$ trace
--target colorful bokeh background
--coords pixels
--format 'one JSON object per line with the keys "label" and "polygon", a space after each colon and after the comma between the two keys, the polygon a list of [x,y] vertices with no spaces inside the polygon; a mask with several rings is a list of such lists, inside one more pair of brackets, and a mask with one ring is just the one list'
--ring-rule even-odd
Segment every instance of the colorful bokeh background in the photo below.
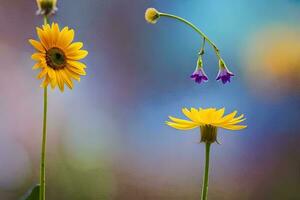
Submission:
{"label": "colorful bokeh background", "polygon": [[[169,115],[184,117],[180,112],[182,107],[226,107],[228,112],[236,110],[246,115],[248,128],[242,131],[233,132],[220,130],[218,135],[221,145],[213,144],[212,152],[209,200],[300,200],[300,194],[300,30],[300,0],[224,0],[220,1],[202,0],[100,0],[74,0],[66,1],[58,0],[58,13],[51,20],[76,29],[76,41],[83,41],[90,55],[84,60],[88,66],[87,75],[72,91],[68,90],[61,94],[58,90],[49,92],[47,160],[47,199],[68,200],[176,200],[200,198],[204,152],[204,145],[199,143],[199,131],[180,132],[163,124]],[[37,8],[34,0],[0,1],[0,200],[18,200],[27,190],[38,182],[42,120],[43,90],[39,87],[40,81],[35,78],[38,72],[30,70],[34,62],[30,58],[33,51],[28,42],[28,38],[36,38],[35,27],[42,25],[42,18],[34,14]],[[196,84],[188,78],[194,69],[201,40],[197,34],[186,26],[173,20],[161,18],[156,25],[147,24],[144,19],[144,10],[149,7],[154,7],[161,11],[179,15],[195,23],[217,44],[227,65],[236,75],[230,84],[223,85],[215,80],[218,69],[218,62],[211,48],[207,46],[204,58],[204,67],[211,81],[201,85]]]}

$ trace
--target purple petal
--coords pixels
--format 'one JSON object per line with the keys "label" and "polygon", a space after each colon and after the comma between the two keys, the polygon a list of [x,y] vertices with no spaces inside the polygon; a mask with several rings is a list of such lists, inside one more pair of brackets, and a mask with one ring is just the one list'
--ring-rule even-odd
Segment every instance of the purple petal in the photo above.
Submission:
{"label": "purple petal", "polygon": [[190,77],[191,78],[195,81],[195,82],[201,84],[199,83],[205,82],[209,79],[208,78],[202,68],[199,68],[198,70],[198,67]]}
{"label": "purple petal", "polygon": [[227,70],[229,69],[225,68],[224,69],[220,69],[218,74],[216,78],[216,80],[220,80],[221,78],[222,83],[225,84],[226,82],[230,82],[231,75],[232,76],[234,76],[234,74]]}

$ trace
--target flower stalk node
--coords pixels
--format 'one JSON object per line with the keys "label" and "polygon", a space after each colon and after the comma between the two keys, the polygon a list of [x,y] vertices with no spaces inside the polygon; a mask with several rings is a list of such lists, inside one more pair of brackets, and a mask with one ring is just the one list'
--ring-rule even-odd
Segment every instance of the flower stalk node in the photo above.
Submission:
{"label": "flower stalk node", "polygon": [[205,54],[205,50],[203,49],[201,49],[198,54],[199,55],[201,56]]}

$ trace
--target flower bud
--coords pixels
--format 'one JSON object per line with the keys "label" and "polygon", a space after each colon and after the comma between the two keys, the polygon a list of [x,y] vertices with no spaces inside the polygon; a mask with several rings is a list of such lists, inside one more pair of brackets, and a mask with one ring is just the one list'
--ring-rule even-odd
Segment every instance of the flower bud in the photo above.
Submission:
{"label": "flower bud", "polygon": [[56,3],[57,5],[57,0],[36,0],[37,2],[38,9],[37,14],[38,15],[43,15],[48,16],[46,15],[54,14],[57,10]]}
{"label": "flower bud", "polygon": [[159,17],[159,12],[154,8],[148,8],[145,13],[145,19],[148,23],[155,24],[159,18],[160,16]]}

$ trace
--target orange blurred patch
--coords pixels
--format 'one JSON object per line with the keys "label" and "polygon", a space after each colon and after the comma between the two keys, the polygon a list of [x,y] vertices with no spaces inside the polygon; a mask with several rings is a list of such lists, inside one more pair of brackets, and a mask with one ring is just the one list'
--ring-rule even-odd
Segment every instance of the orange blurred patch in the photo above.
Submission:
{"label": "orange blurred patch", "polygon": [[267,95],[274,94],[284,94],[299,91],[300,87],[300,29],[292,26],[282,25],[278,25],[276,26],[268,27],[256,33],[249,39],[245,54],[244,60],[248,79],[251,85],[255,89],[260,89],[260,91]]}

